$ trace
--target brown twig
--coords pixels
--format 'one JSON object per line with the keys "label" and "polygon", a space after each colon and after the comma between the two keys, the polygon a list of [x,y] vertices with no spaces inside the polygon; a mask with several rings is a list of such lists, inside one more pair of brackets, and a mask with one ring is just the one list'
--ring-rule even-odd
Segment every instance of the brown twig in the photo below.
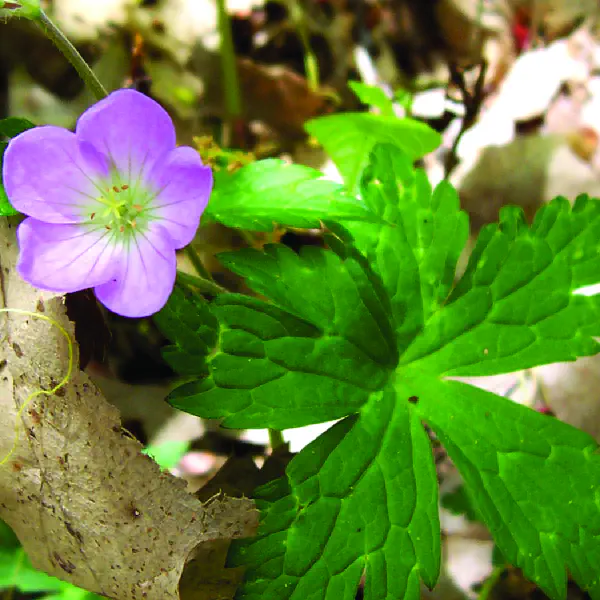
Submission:
{"label": "brown twig", "polygon": [[483,59],[479,64],[479,72],[472,92],[468,89],[464,74],[464,70],[454,63],[450,63],[450,80],[449,84],[453,84],[459,89],[465,112],[459,132],[454,141],[450,151],[446,156],[444,162],[444,168],[445,178],[448,178],[451,173],[458,164],[457,148],[464,133],[473,126],[476,120],[484,98],[484,86],[485,76],[487,69],[487,62]]}

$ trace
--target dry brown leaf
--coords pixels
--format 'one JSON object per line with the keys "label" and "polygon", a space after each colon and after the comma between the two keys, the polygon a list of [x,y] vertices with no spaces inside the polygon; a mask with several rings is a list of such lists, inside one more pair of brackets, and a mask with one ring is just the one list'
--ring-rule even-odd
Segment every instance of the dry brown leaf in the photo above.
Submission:
{"label": "dry brown leaf", "polygon": [[291,137],[304,137],[304,123],[311,118],[327,113],[331,102],[326,95],[315,91],[310,88],[305,78],[282,66],[270,66],[259,64],[249,59],[241,58],[237,62],[245,116],[249,120],[256,119],[262,121],[283,135]]}
{"label": "dry brown leaf", "polygon": [[[250,500],[218,496],[203,504],[185,490],[185,483],[161,471],[153,461],[140,453],[140,445],[122,434],[118,411],[107,403],[85,374],[75,368],[69,383],[50,398],[40,396],[31,403],[23,416],[19,443],[9,462],[0,468],[0,516],[14,529],[35,567],[87,589],[117,599],[179,599],[178,584],[187,559],[208,544],[254,534],[258,515]],[[52,388],[67,371],[67,344],[57,328],[40,319],[8,313],[1,316],[0,361],[0,454],[4,456],[12,445],[17,409],[33,391]],[[39,312],[53,319],[73,335],[61,298],[37,291],[19,279],[14,270],[17,253],[14,221],[0,220],[0,260],[2,301],[6,307]],[[208,583],[194,598],[214,600],[213,590]],[[230,598],[240,571],[235,572],[228,588],[220,598]],[[213,583],[222,565],[202,565],[211,570]],[[214,559],[223,560],[223,552]]]}

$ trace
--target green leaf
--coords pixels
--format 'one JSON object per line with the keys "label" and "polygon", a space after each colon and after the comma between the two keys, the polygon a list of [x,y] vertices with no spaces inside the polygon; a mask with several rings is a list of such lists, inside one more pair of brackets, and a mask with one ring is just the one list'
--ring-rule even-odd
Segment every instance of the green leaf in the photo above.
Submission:
{"label": "green leaf", "polygon": [[291,227],[306,228],[320,227],[323,220],[342,221],[348,220],[369,221],[377,220],[362,201],[346,193],[342,185],[323,179],[321,173],[306,166],[288,164],[278,159],[267,159],[248,164],[232,174],[225,171],[215,173],[215,188],[206,212],[209,216],[228,226],[257,231],[271,231],[276,223]]}
{"label": "green leaf", "polygon": [[174,341],[174,345],[164,348],[162,354],[169,365],[177,372],[183,375],[202,375],[207,373],[206,358],[209,353],[216,344],[218,331],[218,322],[212,313],[208,304],[201,296],[181,287],[176,286],[163,309],[153,317],[158,328],[166,337]]}
{"label": "green leaf", "polygon": [[217,350],[208,360],[210,377],[183,385],[170,394],[168,401],[178,409],[208,418],[225,418],[225,427],[269,427],[281,429],[340,418],[359,409],[367,400],[370,393],[383,387],[397,358],[394,337],[389,320],[389,307],[381,296],[382,290],[375,286],[364,260],[350,248],[346,256],[312,247],[305,247],[299,256],[285,246],[267,245],[264,253],[252,250],[220,255],[222,262],[237,273],[245,276],[256,291],[271,298],[275,305],[235,294],[220,295],[212,305],[221,325]]}
{"label": "green leaf", "polygon": [[263,600],[269,598],[280,600],[353,600],[362,572],[366,569],[366,598],[419,598],[420,578],[432,588],[438,576],[440,536],[438,516],[436,475],[428,439],[415,413],[407,403],[397,402],[393,388],[374,393],[358,414],[340,422],[303,450],[288,466],[285,477],[257,490],[255,498],[263,516],[257,539],[237,545],[230,557],[231,566],[247,565],[247,582],[238,592],[238,597],[247,600]]}
{"label": "green leaf", "polygon": [[579,584],[595,598],[600,597],[600,580],[597,567],[600,560],[600,514],[597,503],[600,492],[600,448],[590,436],[557,420],[477,388],[453,381],[441,381],[410,369],[396,387],[401,398],[419,393],[416,409],[420,415],[435,431],[464,478],[477,511],[482,515],[502,553],[509,562],[519,567],[552,598],[564,598],[566,593],[566,566]]}
{"label": "green leaf", "polygon": [[161,443],[160,445],[155,445],[145,448],[142,452],[152,458],[161,468],[166,470],[171,469],[177,466],[185,454],[189,451],[190,445],[190,441],[179,441],[173,440]]}
{"label": "green leaf", "polygon": [[348,85],[362,103],[380,109],[382,115],[389,116],[394,116],[393,102],[380,87],[375,85],[369,85],[361,82],[353,81],[349,81]]}
{"label": "green leaf", "polygon": [[2,176],[3,156],[8,145],[8,141],[3,141],[14,137],[27,130],[36,126],[26,119],[13,117],[0,120],[0,216],[11,216],[19,214],[10,203],[1,180]]}
{"label": "green leaf", "polygon": [[27,130],[34,128],[35,124],[25,118],[15,117],[9,117],[4,119],[0,119],[0,138],[6,138],[10,139]]}
{"label": "green leaf", "polygon": [[468,237],[469,229],[467,215],[460,211],[458,195],[448,183],[442,182],[433,193],[424,171],[412,169],[410,159],[390,145],[379,145],[372,153],[370,167],[366,170],[361,186],[362,195],[372,211],[391,226],[360,224],[348,226],[357,246],[366,256],[376,272],[381,278],[390,298],[400,351],[404,350],[422,329],[425,322],[443,305],[454,283],[454,276],[457,263]]}
{"label": "green leaf", "polygon": [[21,547],[8,549],[0,548],[0,590],[15,588],[24,593],[30,593],[59,590],[64,584],[59,580],[33,568],[29,559]]}
{"label": "green leaf", "polygon": [[356,189],[362,171],[368,163],[369,156],[376,143],[387,143],[395,145],[413,160],[421,157],[435,149],[442,140],[438,133],[423,123],[410,119],[400,119],[395,117],[365,113],[345,113],[320,117],[307,122],[305,128],[309,134],[315,137],[328,153],[344,178],[347,187],[351,192]]}
{"label": "green leaf", "polygon": [[0,18],[19,17],[27,18],[32,20],[36,20],[39,18],[41,10],[40,5],[40,0],[0,0]]}
{"label": "green leaf", "polygon": [[600,201],[581,196],[573,207],[559,198],[540,210],[530,227],[519,209],[504,209],[500,224],[483,228],[462,279],[454,281],[457,260],[467,236],[467,224],[454,191],[445,183],[432,192],[422,172],[413,170],[410,158],[391,145],[376,147],[362,179],[361,197],[381,222],[349,224],[328,240],[330,251],[307,247],[299,256],[281,246],[226,255],[222,261],[271,302],[234,295],[221,295],[213,305],[220,326],[216,352],[207,359],[208,376],[176,390],[171,399],[176,406],[203,416],[223,418],[226,426],[283,428],[346,417],[302,452],[291,463],[284,478],[256,492],[262,519],[258,537],[243,544],[232,556],[232,564],[247,564],[247,578],[238,600],[352,599],[364,566],[366,600],[418,598],[417,575],[430,585],[435,580],[439,558],[437,522],[432,516],[436,485],[427,438],[419,426],[423,419],[437,434],[463,475],[468,496],[490,529],[503,555],[556,600],[565,596],[566,568],[593,598],[600,599],[597,565],[600,561],[600,449],[587,434],[494,395],[445,378],[457,375],[489,375],[597,353],[600,334],[599,297],[577,291],[600,280]]}
{"label": "green leaf", "polygon": [[439,376],[473,376],[497,374],[596,354],[600,347],[593,337],[600,336],[600,296],[573,295],[577,289],[597,282],[600,271],[600,257],[595,248],[600,235],[600,201],[581,196],[572,208],[564,198],[557,198],[538,212],[532,227],[526,225],[522,210],[511,207],[502,210],[500,225],[492,225],[482,230],[464,276],[443,308],[429,319],[421,335],[402,356],[401,364],[416,363],[421,369]]}
{"label": "green leaf", "polygon": [[474,508],[473,502],[469,497],[464,485],[461,485],[454,490],[446,494],[441,496],[441,505],[450,512],[455,515],[463,515],[468,521],[475,522],[481,522],[481,519]]}

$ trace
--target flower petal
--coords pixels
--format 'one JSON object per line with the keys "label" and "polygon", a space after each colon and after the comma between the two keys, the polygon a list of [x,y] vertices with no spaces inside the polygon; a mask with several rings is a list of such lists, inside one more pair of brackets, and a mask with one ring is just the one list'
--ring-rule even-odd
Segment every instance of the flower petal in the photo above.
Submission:
{"label": "flower petal", "polygon": [[118,246],[113,240],[112,233],[103,228],[92,229],[82,225],[46,223],[32,218],[27,218],[18,226],[17,235],[20,250],[17,271],[22,278],[33,286],[43,289],[63,293],[72,292],[92,287],[106,282],[115,276],[116,269],[115,256],[118,251]]}
{"label": "flower petal", "polygon": [[21,212],[37,219],[52,223],[76,223],[81,220],[86,206],[95,203],[101,191],[96,186],[96,181],[108,173],[108,164],[96,150],[88,145],[79,143],[75,135],[65,129],[52,126],[44,126],[27,130],[11,140],[5,152],[3,162],[3,181],[6,192],[13,206]]}
{"label": "flower petal", "polygon": [[213,178],[211,169],[203,165],[198,152],[190,147],[179,147],[171,152],[166,158],[159,171],[151,177],[153,186],[157,190],[161,190],[148,207],[149,214],[159,222],[169,233],[174,243],[176,248],[181,248],[191,242],[199,225],[200,217],[207,205],[213,184]]}
{"label": "flower petal", "polygon": [[157,160],[175,148],[175,130],[170,116],[157,102],[137,91],[123,88],[114,92],[85,111],[77,121],[76,134],[79,140],[90,143],[99,151],[107,156],[128,183],[134,182],[143,177]]}
{"label": "flower petal", "polygon": [[94,288],[99,301],[112,311],[125,317],[144,317],[159,311],[163,307],[172,291],[174,285],[176,272],[176,256],[169,234],[157,225],[155,228],[130,238],[128,246],[118,258],[119,271],[111,281]]}

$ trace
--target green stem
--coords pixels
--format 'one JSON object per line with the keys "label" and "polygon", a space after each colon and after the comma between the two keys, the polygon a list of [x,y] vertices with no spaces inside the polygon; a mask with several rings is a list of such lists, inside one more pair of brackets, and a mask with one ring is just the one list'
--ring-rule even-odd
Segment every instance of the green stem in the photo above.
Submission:
{"label": "green stem", "polygon": [[229,291],[213,281],[197,276],[191,275],[177,270],[176,281],[185,285],[192,286],[203,292],[209,293],[215,295],[229,293]]}
{"label": "green stem", "polygon": [[303,9],[298,0],[288,0],[288,7],[290,11],[291,19],[296,28],[302,44],[304,52],[304,62],[306,77],[309,87],[313,91],[317,91],[319,87],[319,71],[318,62],[316,56],[312,50],[310,43],[310,38]]}
{"label": "green stem", "polygon": [[226,0],[217,0],[218,24],[220,39],[220,51],[223,76],[225,98],[227,114],[230,119],[241,116],[241,99],[235,53],[233,44],[230,19],[227,11]]}
{"label": "green stem", "polygon": [[199,276],[205,279],[210,281],[214,281],[212,276],[206,268],[203,263],[200,257],[196,251],[190,243],[184,250],[189,259]]}
{"label": "green stem", "polygon": [[285,444],[285,441],[282,434],[281,430],[272,429],[268,429],[269,438],[269,442],[272,450],[276,450],[279,447]]}
{"label": "green stem", "polygon": [[505,566],[496,566],[488,577],[483,584],[479,592],[478,596],[478,600],[488,600],[489,596],[500,577],[505,569]]}
{"label": "green stem", "polygon": [[78,74],[96,98],[98,101],[108,96],[107,92],[89,66],[78,51],[62,32],[50,19],[42,9],[36,22],[46,35],[58,48],[76,70]]}

